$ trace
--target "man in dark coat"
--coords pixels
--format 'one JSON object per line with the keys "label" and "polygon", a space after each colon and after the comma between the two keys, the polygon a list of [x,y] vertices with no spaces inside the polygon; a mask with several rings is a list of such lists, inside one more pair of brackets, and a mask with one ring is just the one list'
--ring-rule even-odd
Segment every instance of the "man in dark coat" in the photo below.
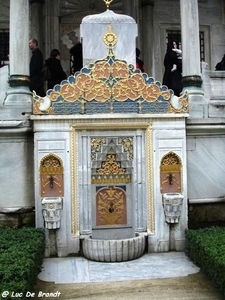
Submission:
{"label": "man in dark coat", "polygon": [[32,52],[32,54],[30,62],[30,89],[33,93],[34,90],[38,96],[44,97],[45,95],[44,86],[43,73],[42,75],[43,65],[43,56],[41,51],[38,47],[38,41],[35,39],[30,39],[29,43],[29,47]]}
{"label": "man in dark coat", "polygon": [[60,60],[60,53],[58,49],[53,49],[51,52],[50,56],[46,61],[45,63],[46,65],[49,69],[50,73],[50,77],[48,80],[48,89],[52,89],[56,84],[60,84],[62,80],[66,79],[67,77],[66,73],[63,70]]}
{"label": "man in dark coat", "polygon": [[82,43],[79,42],[73,46],[70,50],[71,57],[72,69],[72,74],[75,74],[76,72],[81,70],[83,66],[83,56],[82,47]]}

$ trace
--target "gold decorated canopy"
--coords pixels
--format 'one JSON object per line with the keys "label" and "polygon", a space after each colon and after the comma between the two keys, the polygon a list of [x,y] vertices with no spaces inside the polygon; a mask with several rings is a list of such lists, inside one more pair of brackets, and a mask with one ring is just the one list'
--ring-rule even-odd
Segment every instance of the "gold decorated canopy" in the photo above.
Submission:
{"label": "gold decorated canopy", "polygon": [[[40,97],[34,93],[33,114],[60,114],[64,115],[85,114],[89,115],[94,114],[124,113],[125,114],[132,113],[136,114],[187,113],[189,108],[187,92],[183,93],[175,102],[177,107],[174,107],[174,95],[173,91],[146,74],[135,68],[135,66],[115,57],[114,50],[118,38],[113,31],[112,25],[108,25],[108,30],[103,37],[104,42],[108,49],[108,53],[107,57],[95,61],[95,63],[83,68],[78,72],[70,76],[59,84],[55,85],[53,89],[47,91],[46,97]],[[109,6],[110,1],[106,1]]]}

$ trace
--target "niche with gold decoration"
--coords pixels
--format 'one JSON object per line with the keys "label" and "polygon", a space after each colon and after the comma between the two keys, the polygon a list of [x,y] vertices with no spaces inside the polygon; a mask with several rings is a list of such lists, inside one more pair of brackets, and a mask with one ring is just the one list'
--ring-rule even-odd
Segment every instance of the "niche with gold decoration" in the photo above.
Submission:
{"label": "niche with gold decoration", "polygon": [[39,173],[40,171],[40,191],[41,197],[63,197],[64,195],[64,170],[62,161],[57,155],[53,154],[48,154],[41,159]]}
{"label": "niche with gold decoration", "polygon": [[96,226],[122,226],[128,224],[127,209],[127,201],[129,201],[127,195],[127,188],[131,181],[132,174],[133,146],[133,137],[96,137],[91,140],[92,150],[92,176],[91,183],[95,185],[96,216]]}
{"label": "niche with gold decoration", "polygon": [[182,165],[180,157],[175,153],[174,152],[170,152],[163,156],[163,157],[161,161],[160,168],[160,187],[161,193],[180,193],[181,191],[181,173]]}

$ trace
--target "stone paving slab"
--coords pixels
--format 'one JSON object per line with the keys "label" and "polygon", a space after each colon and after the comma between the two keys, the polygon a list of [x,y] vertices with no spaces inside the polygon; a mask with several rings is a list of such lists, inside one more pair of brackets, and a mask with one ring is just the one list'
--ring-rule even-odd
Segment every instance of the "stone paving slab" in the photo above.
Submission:
{"label": "stone paving slab", "polygon": [[[200,271],[201,272],[183,277],[159,279],[139,280],[128,280],[115,282],[115,281],[87,283],[57,284],[48,282],[44,282],[39,280],[35,290],[36,297],[32,299],[37,300],[41,298],[37,296],[40,292],[48,294],[53,293],[60,296],[54,297],[48,297],[49,300],[57,299],[64,300],[73,300],[77,299],[82,300],[224,300],[225,298],[220,291],[215,288],[212,283],[206,275]],[[45,296],[43,299],[47,299]]]}
{"label": "stone paving slab", "polygon": [[166,253],[156,253],[146,254],[138,259],[126,262],[112,263],[107,263],[91,261],[81,257],[53,258],[48,258],[44,259],[43,269],[38,278],[43,281],[49,281],[57,283],[55,284],[68,283],[97,282],[133,280],[167,278],[180,277],[199,272],[199,268],[191,262],[187,256],[182,252],[170,252]]}
{"label": "stone paving slab", "polygon": [[208,277],[194,264],[189,259],[183,252],[170,252],[166,253],[156,253],[146,254],[140,258],[132,261],[116,263],[102,263],[89,261],[81,257],[53,258],[48,258],[44,260],[43,269],[39,275],[37,284],[35,288],[35,295],[34,300],[43,299],[53,300],[57,299],[64,300],[159,300],[224,300],[225,296],[216,288]]}

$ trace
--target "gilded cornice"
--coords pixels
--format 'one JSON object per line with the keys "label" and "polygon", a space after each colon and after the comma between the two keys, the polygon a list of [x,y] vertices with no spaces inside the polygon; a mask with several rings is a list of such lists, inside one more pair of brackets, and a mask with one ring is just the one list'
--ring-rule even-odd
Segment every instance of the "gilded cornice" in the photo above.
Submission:
{"label": "gilded cornice", "polygon": [[98,60],[92,65],[69,77],[51,90],[48,90],[46,96],[42,98],[34,93],[33,113],[41,115],[46,114],[50,115],[55,114],[69,115],[72,114],[83,114],[116,113],[135,113],[139,114],[154,113],[188,113],[188,96],[187,92],[180,96],[178,100],[179,106],[175,107],[173,104],[173,91],[164,86],[159,82],[150,77],[146,73],[142,73],[132,65],[128,65],[124,60],[117,59],[113,56],[109,56],[104,59]]}

